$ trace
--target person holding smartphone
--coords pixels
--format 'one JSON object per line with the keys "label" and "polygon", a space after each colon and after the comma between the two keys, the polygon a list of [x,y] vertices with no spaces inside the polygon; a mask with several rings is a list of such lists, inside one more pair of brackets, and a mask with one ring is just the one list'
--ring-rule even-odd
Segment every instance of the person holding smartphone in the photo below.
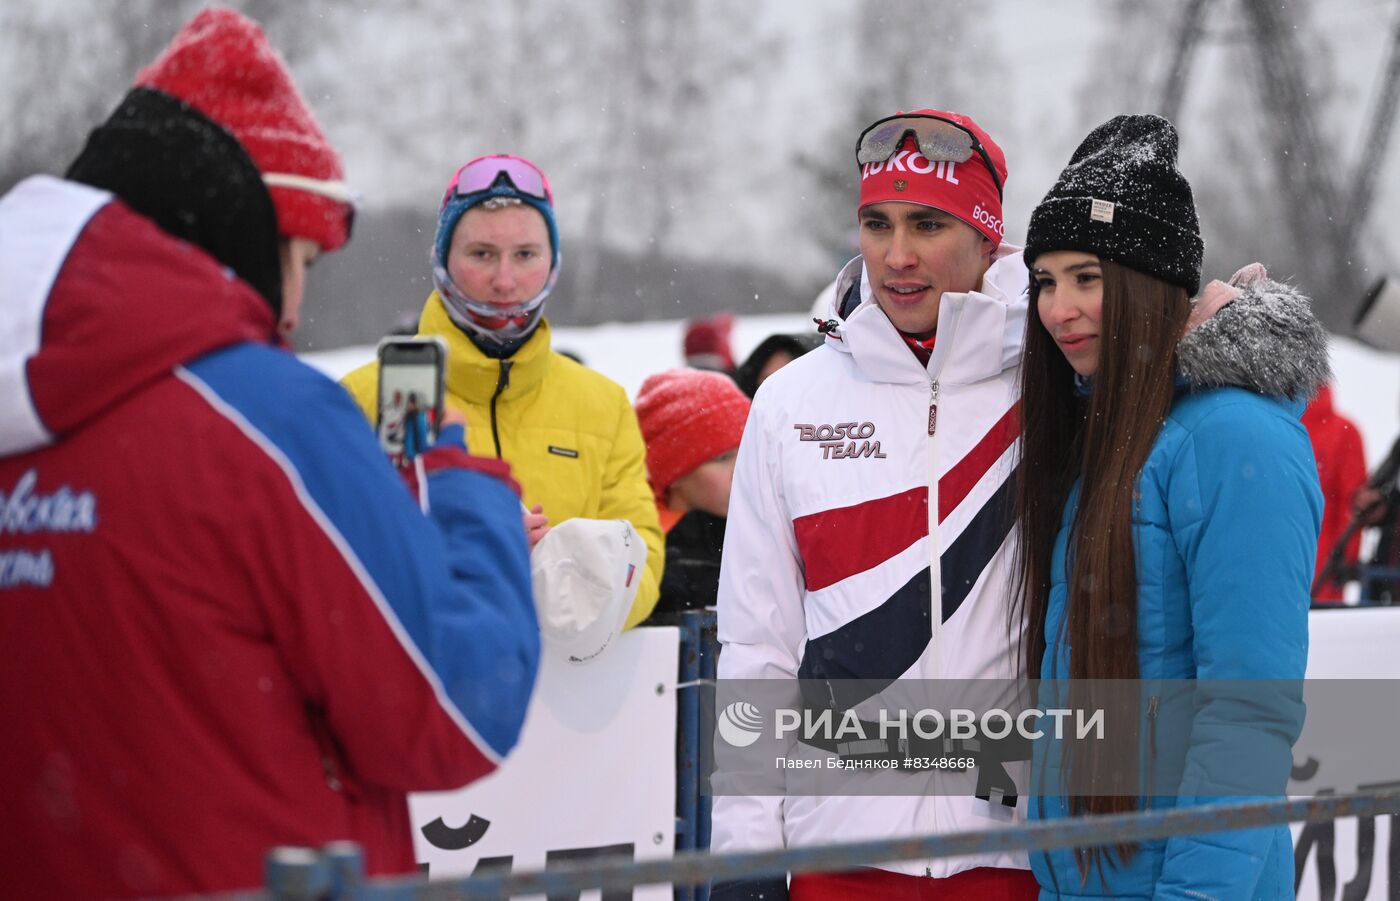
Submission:
{"label": "person holding smartphone", "polygon": [[347,243],[353,210],[339,158],[257,24],[218,7],[195,15],[91,136],[64,178],[31,176],[0,199],[0,290],[8,323],[0,332],[0,704],[7,726],[0,752],[0,840],[7,850],[0,895],[18,898],[106,899],[220,893],[262,885],[264,856],[273,846],[357,841],[372,875],[416,871],[407,792],[455,789],[495,770],[517,741],[538,668],[539,637],[517,494],[503,464],[469,457],[449,433],[422,457],[426,517],[344,391],[278,345],[297,321],[309,259]]}
{"label": "person holding smartphone", "polygon": [[[434,289],[423,307],[418,334],[446,342],[446,409],[465,416],[470,450],[510,462],[527,506],[524,520],[532,548],[554,524],[576,518],[629,521],[648,547],[645,571],[625,623],[629,628],[646,619],[657,603],[664,558],[663,539],[645,468],[645,449],[635,413],[620,385],[553,350],[544,305],[558,278],[561,257],[552,190],[544,173],[528,160],[506,153],[473,158],[455,173],[443,195],[430,260]],[[342,381],[371,421],[379,416],[380,363],[376,361],[349,373]]]}

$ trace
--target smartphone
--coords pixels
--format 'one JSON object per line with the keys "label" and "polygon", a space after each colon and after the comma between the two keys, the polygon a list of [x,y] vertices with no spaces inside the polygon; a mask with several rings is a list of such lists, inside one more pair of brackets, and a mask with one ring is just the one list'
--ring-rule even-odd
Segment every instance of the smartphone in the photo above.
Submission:
{"label": "smartphone", "polygon": [[436,439],[444,412],[446,344],[440,337],[387,337],[379,343],[377,353],[379,364],[377,433],[382,449],[399,463],[403,463]]}

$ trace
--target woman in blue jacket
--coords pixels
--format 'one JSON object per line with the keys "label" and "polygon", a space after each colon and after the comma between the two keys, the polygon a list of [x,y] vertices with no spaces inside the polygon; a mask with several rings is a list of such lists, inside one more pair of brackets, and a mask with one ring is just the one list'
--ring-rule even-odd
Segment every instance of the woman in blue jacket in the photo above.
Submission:
{"label": "woman in blue jacket", "polygon": [[[1301,685],[1306,659],[1308,594],[1323,502],[1307,435],[1298,418],[1306,401],[1327,375],[1325,337],[1305,298],[1250,266],[1228,284],[1213,282],[1196,302],[1203,248],[1190,187],[1176,167],[1177,135],[1170,122],[1153,116],[1119,116],[1090,133],[1031,217],[1025,259],[1031,270],[1032,309],[1023,354],[1023,460],[1019,489],[1020,608],[1027,629],[1023,658],[1029,676],[1083,687],[1091,680],[1131,680],[1140,709],[1127,739],[1139,754],[1113,752],[1111,724],[1108,741],[1038,741],[1034,750],[1032,819],[1116,813],[1281,792],[1302,720]],[[1235,899],[1293,897],[1292,847],[1287,828],[1277,827],[1030,855],[1044,898]],[[1291,686],[1245,716],[1246,702],[1212,680],[1274,680],[1257,685]],[[1192,705],[1157,723],[1160,680],[1193,680]],[[1181,757],[1171,779],[1155,781],[1159,743],[1178,746]],[[1221,747],[1246,748],[1251,780],[1239,781]],[[1131,782],[1100,780],[1127,761]]]}

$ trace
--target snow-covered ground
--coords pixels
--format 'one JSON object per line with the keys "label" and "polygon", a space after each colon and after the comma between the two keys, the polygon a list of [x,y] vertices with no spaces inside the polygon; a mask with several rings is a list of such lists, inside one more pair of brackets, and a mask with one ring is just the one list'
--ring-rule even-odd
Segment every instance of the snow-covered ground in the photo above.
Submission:
{"label": "snow-covered ground", "polygon": [[[1381,462],[1400,430],[1400,356],[1378,352],[1347,338],[1332,338],[1331,356],[1335,377],[1335,402],[1338,409],[1358,424],[1365,443],[1368,469]],[[683,320],[666,320],[631,324],[615,323],[589,327],[567,327],[555,329],[555,347],[577,353],[587,364],[620,383],[632,398],[649,374],[682,364]],[[806,331],[814,326],[807,313],[740,317],[736,322],[733,345],[737,360],[741,360],[766,336],[775,332]],[[303,358],[335,379],[374,357],[374,346],[361,346],[306,354]]]}
{"label": "snow-covered ground", "polygon": [[[646,376],[666,369],[683,365],[682,348],[684,320],[657,320],[633,324],[611,323],[589,327],[562,327],[553,329],[553,347],[577,354],[588,365],[622,385],[630,397],[634,397]],[[802,313],[739,317],[734,328],[733,345],[736,361],[742,361],[765,337],[776,332],[806,331],[815,328],[810,316]],[[304,360],[335,378],[372,359],[376,350],[372,345],[303,354]]]}

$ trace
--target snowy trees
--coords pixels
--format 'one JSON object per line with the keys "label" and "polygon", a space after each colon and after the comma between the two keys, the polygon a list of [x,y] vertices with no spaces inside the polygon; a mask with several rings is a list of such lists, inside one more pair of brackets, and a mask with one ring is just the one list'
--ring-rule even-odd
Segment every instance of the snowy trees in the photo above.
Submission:
{"label": "snowy trees", "polygon": [[[1274,83],[1252,45],[1258,24],[1247,0],[1199,0],[1175,4],[1082,0],[1061,4],[998,0],[977,7],[912,0],[785,0],[757,5],[740,0],[459,2],[430,0],[364,5],[243,0],[232,5],[260,19],[286,56],[332,140],[344,150],[349,178],[367,197],[358,241],[327,267],[346,274],[323,279],[321,313],[306,332],[312,340],[329,321],[367,317],[357,332],[365,340],[389,325],[394,307],[420,303],[431,219],[446,179],[459,163],[479,153],[514,149],[540,162],[555,183],[566,262],[551,314],[561,322],[696,315],[716,309],[793,309],[804,306],[854,248],[854,136],[864,124],[896,109],[928,106],[969,111],[1006,150],[1010,170],[1005,201],[1008,240],[1021,240],[1027,216],[1087,129],[1116,113],[1160,108],[1184,11],[1197,5],[1207,12],[1178,107],[1184,169],[1196,185],[1213,275],[1261,257],[1280,275],[1304,279],[1323,305],[1334,303],[1331,279],[1312,276],[1314,249],[1293,226],[1302,160],[1276,148],[1293,119],[1272,112],[1261,89]],[[198,0],[53,0],[0,5],[0,187],[36,170],[59,171]],[[1279,12],[1297,50],[1292,65],[1317,122],[1322,160],[1335,170],[1338,197],[1349,194],[1394,3],[1311,1]],[[1374,268],[1400,255],[1394,232],[1374,216],[1355,242]],[[1394,149],[1375,168],[1375,211],[1400,201]],[[1331,325],[1344,316],[1319,307]]]}
{"label": "snowy trees", "polygon": [[[1115,0],[1108,9],[1112,23],[1099,46],[1083,92],[1085,107],[1106,115],[1125,109],[1171,109],[1182,134],[1182,166],[1195,185],[1207,250],[1207,273],[1219,275],[1251,260],[1266,260],[1272,272],[1300,283],[1314,299],[1319,317],[1333,330],[1345,331],[1365,284],[1398,260],[1394,231],[1381,222],[1368,226],[1368,211],[1382,205],[1377,196],[1395,183],[1377,175],[1386,162],[1377,128],[1367,128],[1365,99],[1383,93],[1380,68],[1386,59],[1384,22],[1400,29],[1400,10],[1356,4],[1280,4],[1255,0],[1209,0],[1158,6]],[[1172,70],[1182,48],[1188,48],[1186,65]]]}

